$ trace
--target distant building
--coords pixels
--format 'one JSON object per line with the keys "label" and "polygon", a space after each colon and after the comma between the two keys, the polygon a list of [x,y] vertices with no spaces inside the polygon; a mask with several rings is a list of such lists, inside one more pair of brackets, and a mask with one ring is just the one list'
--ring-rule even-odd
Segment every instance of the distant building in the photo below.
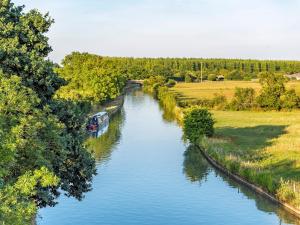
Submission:
{"label": "distant building", "polygon": [[218,75],[216,78],[217,81],[224,81],[225,77],[222,75]]}
{"label": "distant building", "polygon": [[288,79],[296,80],[300,80],[300,73],[296,73],[294,74],[286,75],[286,77],[290,78]]}

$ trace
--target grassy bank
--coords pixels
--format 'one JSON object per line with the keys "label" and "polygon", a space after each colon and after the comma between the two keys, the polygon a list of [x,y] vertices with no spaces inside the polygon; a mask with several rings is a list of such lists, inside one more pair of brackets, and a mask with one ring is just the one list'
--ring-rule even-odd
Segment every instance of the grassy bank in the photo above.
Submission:
{"label": "grassy bank", "polygon": [[[212,111],[215,122],[215,135],[211,138],[205,138],[201,144],[208,155],[233,173],[239,175],[251,183],[255,184],[274,196],[281,201],[289,204],[299,209],[300,207],[300,111],[284,112],[228,111]],[[235,87],[251,87],[259,91],[259,84],[251,82],[235,82],[228,81],[224,82],[209,82],[201,84],[178,84],[169,91],[177,96],[178,103],[183,98],[208,98],[213,97],[215,93],[221,89],[227,97],[233,96]],[[288,88],[295,88],[299,94],[300,88],[300,82],[292,82],[288,84]]]}
{"label": "grassy bank", "polygon": [[212,111],[216,122],[216,134],[213,138],[205,139],[202,143],[208,154],[230,170],[230,171],[240,175],[249,181],[262,187],[270,193],[274,194],[277,198],[300,208],[300,112],[236,112]]}

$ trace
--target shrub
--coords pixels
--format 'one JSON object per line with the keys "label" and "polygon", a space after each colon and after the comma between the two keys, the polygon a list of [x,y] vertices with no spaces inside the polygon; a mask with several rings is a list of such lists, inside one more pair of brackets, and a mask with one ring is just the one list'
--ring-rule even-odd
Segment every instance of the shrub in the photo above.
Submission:
{"label": "shrub", "polygon": [[217,77],[215,74],[209,74],[208,76],[208,80],[212,81],[216,81]]}
{"label": "shrub", "polygon": [[234,98],[231,103],[231,109],[236,110],[247,110],[253,108],[253,107],[255,103],[255,90],[252,88],[236,88]]}
{"label": "shrub", "polygon": [[170,88],[175,86],[176,85],[176,81],[172,79],[169,79],[166,85],[166,86]]}
{"label": "shrub", "polygon": [[211,100],[212,102],[213,107],[218,110],[222,110],[226,109],[227,105],[227,100],[225,96],[220,94],[215,94],[214,98]]}
{"label": "shrub", "polygon": [[148,92],[153,93],[155,96],[157,93],[157,91],[158,87],[163,86],[165,83],[165,78],[161,76],[153,76],[149,78],[144,80],[144,90]]}
{"label": "shrub", "polygon": [[240,71],[236,70],[234,70],[225,75],[225,78],[228,80],[242,80],[242,76]]}
{"label": "shrub", "polygon": [[283,108],[291,110],[292,109],[299,108],[300,106],[300,99],[297,95],[294,89],[293,89],[286,91],[284,95],[282,95],[280,99],[282,107]]}
{"label": "shrub", "polygon": [[159,89],[162,85],[160,83],[156,83],[152,86],[152,90],[151,93],[153,94],[154,98],[158,98],[158,93]]}
{"label": "shrub", "polygon": [[184,133],[184,137],[190,141],[191,143],[195,144],[204,136],[206,136],[211,137],[214,133],[214,121],[212,117],[212,115],[207,109],[203,109],[198,107],[194,107],[190,109],[185,113],[185,114],[183,122],[184,126],[183,129]]}
{"label": "shrub", "polygon": [[192,82],[192,79],[190,75],[188,74],[186,74],[185,77],[185,82],[188,83]]}

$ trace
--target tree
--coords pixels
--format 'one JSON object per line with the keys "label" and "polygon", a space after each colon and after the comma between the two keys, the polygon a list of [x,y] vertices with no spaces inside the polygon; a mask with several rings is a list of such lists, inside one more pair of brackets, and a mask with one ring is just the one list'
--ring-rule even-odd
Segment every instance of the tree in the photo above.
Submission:
{"label": "tree", "polygon": [[252,88],[236,88],[235,91],[234,99],[232,100],[231,105],[232,109],[237,110],[247,110],[253,108],[255,104],[255,90]]}
{"label": "tree", "polygon": [[105,61],[102,57],[96,55],[85,53],[74,52],[71,54],[66,56],[62,63],[64,67],[57,69],[57,70],[61,77],[67,81],[67,85],[62,87],[57,93],[58,96],[65,99],[77,101],[78,100],[83,100],[101,103],[115,98],[121,94],[124,87],[126,83],[126,77],[121,73],[121,69],[116,69],[114,66],[116,62]]}
{"label": "tree", "polygon": [[[55,71],[56,66],[50,61],[45,59],[51,50],[45,35],[53,22],[48,14],[43,15],[34,9],[24,14],[23,7],[17,7],[9,0],[3,0],[0,4],[0,61],[0,120],[0,194],[5,202],[6,198],[19,200],[20,206],[34,203],[35,207],[53,206],[60,193],[60,189],[65,190],[67,195],[82,199],[84,193],[91,189],[91,180],[95,173],[95,162],[92,156],[84,146],[84,133],[85,113],[78,102],[70,102],[54,99],[54,93],[66,82]],[[48,172],[36,178],[42,180],[45,175],[54,177],[52,184],[46,185],[39,181],[31,187],[31,195],[23,196],[22,188],[16,187],[22,178],[34,176],[42,170]],[[20,210],[27,219],[28,213],[32,216],[32,211]],[[11,217],[8,212],[7,216]]]}
{"label": "tree", "polygon": [[36,10],[32,10],[27,13],[23,13],[24,6],[16,6],[9,0],[3,0],[0,4],[0,62],[0,68],[8,78],[9,76],[16,75],[22,78],[22,84],[33,89],[41,100],[41,104],[47,103],[51,98],[57,89],[63,84],[63,80],[53,71],[54,64],[45,58],[52,50],[48,43],[48,39],[45,35],[54,21],[50,18],[48,14],[43,15]]}
{"label": "tree", "polygon": [[204,136],[206,136],[211,137],[214,133],[214,121],[212,117],[212,114],[206,109],[196,107],[192,107],[194,108],[189,109],[185,114],[183,122],[183,129],[185,138],[189,140],[192,144],[197,144],[200,139]]}
{"label": "tree", "polygon": [[258,96],[257,101],[261,108],[270,109],[281,110],[282,106],[280,99],[282,95],[286,92],[285,85],[287,81],[287,80],[282,74],[274,73],[262,73],[259,75],[260,81],[261,86],[262,84],[262,90],[260,95]]}

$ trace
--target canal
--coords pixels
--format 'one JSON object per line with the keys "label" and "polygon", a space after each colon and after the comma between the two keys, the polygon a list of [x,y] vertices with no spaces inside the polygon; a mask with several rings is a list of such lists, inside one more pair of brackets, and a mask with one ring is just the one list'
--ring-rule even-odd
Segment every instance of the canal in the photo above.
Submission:
{"label": "canal", "polygon": [[92,191],[86,194],[85,198],[81,202],[62,196],[57,206],[40,210],[38,218],[38,225],[155,225],[187,225],[212,224],[221,225],[262,224],[266,225],[281,224],[297,224],[296,219],[267,200],[231,180],[211,167],[197,150],[187,146],[182,140],[182,132],[180,127],[169,119],[153,98],[137,90],[127,94],[123,109],[112,119],[108,132],[98,139],[92,139],[88,141],[89,146],[94,151],[97,162],[98,175],[94,178]]}

